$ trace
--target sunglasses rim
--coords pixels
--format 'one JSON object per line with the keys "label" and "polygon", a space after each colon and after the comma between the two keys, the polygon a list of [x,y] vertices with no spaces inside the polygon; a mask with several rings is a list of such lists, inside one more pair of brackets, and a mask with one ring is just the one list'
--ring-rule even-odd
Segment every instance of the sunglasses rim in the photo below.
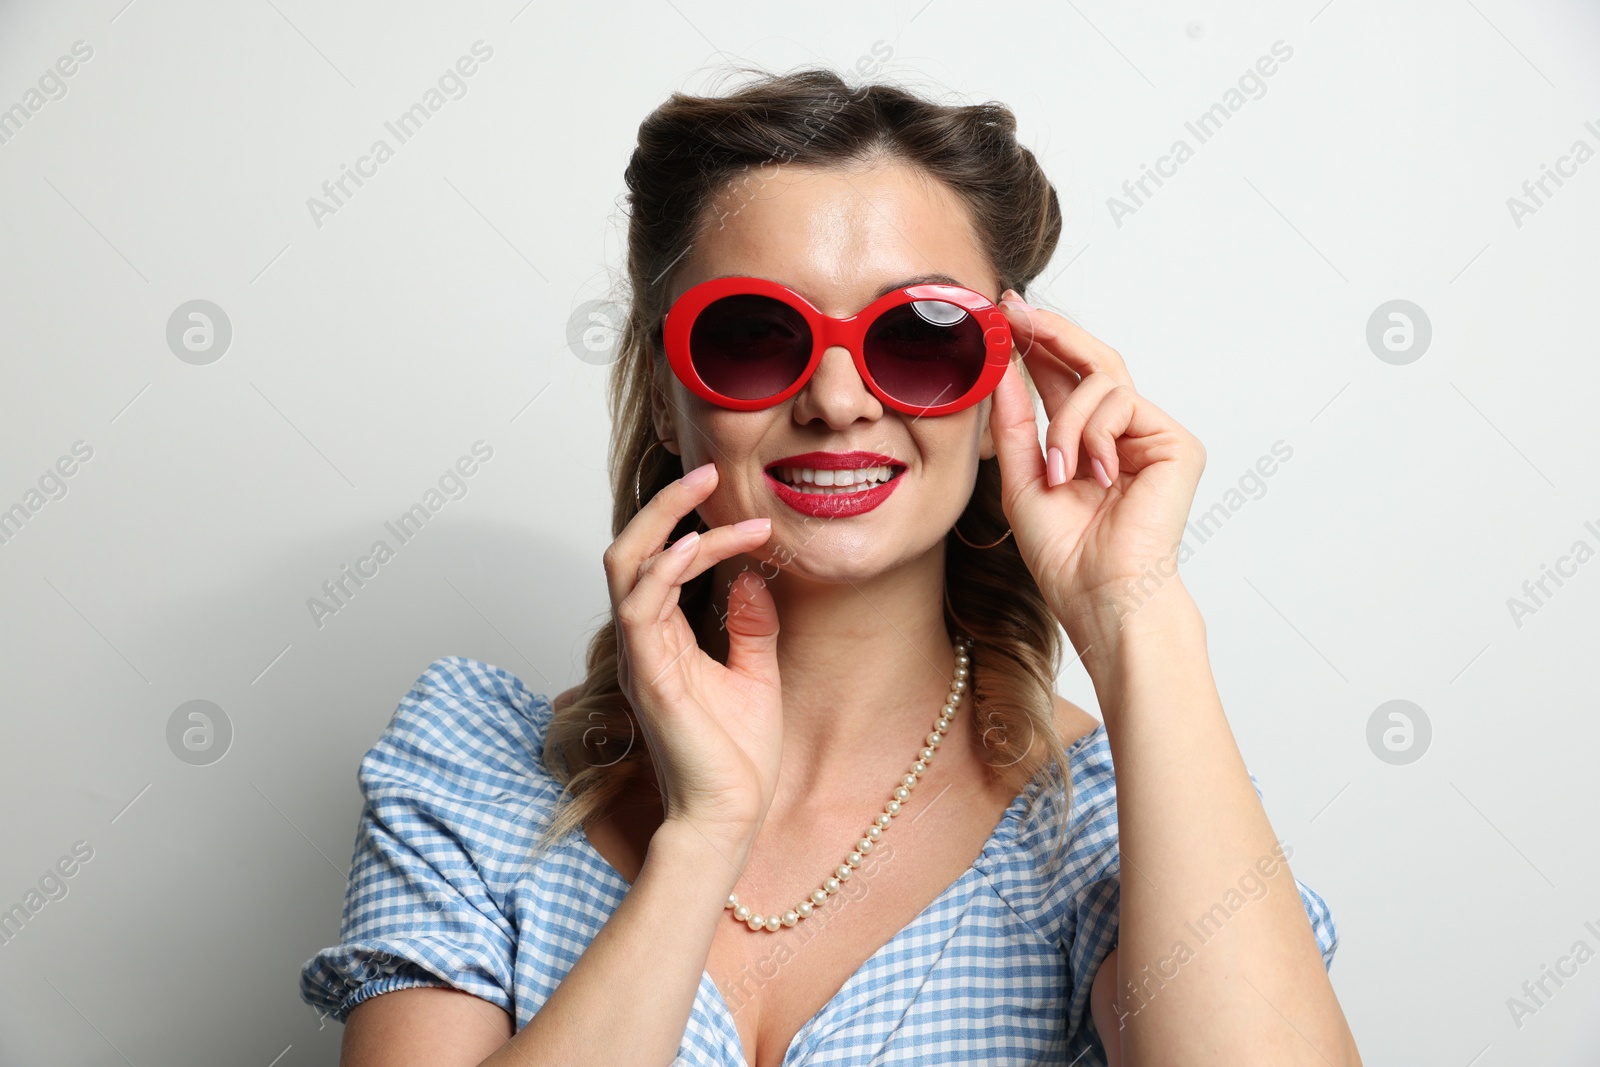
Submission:
{"label": "sunglasses rim", "polygon": [[[714,404],[735,410],[758,410],[780,404],[800,391],[813,375],[828,347],[843,346],[850,352],[865,385],[882,403],[902,413],[920,416],[947,415],[974,405],[994,390],[1010,361],[1013,342],[1009,323],[1003,311],[981,293],[968,287],[943,283],[923,283],[899,288],[879,297],[853,315],[841,318],[825,315],[803,295],[778,282],[751,276],[716,278],[695,285],[677,298],[658,327],[669,363],[679,379],[695,394]],[[694,367],[688,343],[697,317],[716,301],[737,294],[771,297],[798,312],[811,330],[812,348],[805,367],[793,382],[775,394],[755,399],[730,398],[707,385]],[[935,300],[959,305],[975,318],[981,328],[984,347],[983,365],[971,388],[955,399],[936,405],[917,405],[894,398],[878,384],[867,365],[863,345],[865,337],[878,318],[897,307],[924,300]]]}

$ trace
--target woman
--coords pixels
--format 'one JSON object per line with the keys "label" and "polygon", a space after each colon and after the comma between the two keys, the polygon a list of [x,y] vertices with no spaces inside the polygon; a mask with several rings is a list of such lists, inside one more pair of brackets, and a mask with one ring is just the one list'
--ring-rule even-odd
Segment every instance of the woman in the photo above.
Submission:
{"label": "woman", "polygon": [[[825,70],[764,79],[724,98],[675,95],[644,121],[629,168],[632,306],[612,380],[614,540],[603,555],[613,617],[592,639],[584,682],[550,701],[499,668],[457,656],[431,665],[360,768],[365,804],[339,946],[318,953],[302,973],[305,999],[347,1023],[342,1062],[353,1065],[1036,1063],[1360,1063],[1326,972],[1338,937],[1325,903],[1293,878],[1232,737],[1208,668],[1203,621],[1172,565],[1205,456],[1199,441],[1135,391],[1121,356],[1058,314],[1028,306],[1020,295],[1051,259],[1062,225],[1055,194],[1003,106],[942,106],[885,84],[853,89]],[[1105,725],[1053,692],[1064,628],[1094,682]],[[1025,368],[1049,418],[1043,451]]]}

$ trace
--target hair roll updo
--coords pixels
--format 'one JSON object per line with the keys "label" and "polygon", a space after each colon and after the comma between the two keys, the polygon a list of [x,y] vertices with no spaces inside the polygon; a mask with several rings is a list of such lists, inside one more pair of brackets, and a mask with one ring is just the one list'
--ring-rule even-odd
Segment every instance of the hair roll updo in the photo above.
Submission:
{"label": "hair roll updo", "polygon": [[[712,207],[715,196],[778,165],[853,166],[879,161],[909,164],[952,189],[970,211],[974,232],[1001,286],[1023,294],[1052,258],[1063,226],[1057,195],[1031,151],[1017,142],[1015,115],[1001,103],[941,104],[883,82],[851,86],[830,69],[807,69],[781,75],[745,70],[760,77],[727,96],[701,96],[675,92],[643,121],[624,177],[628,192],[626,312],[606,393],[612,426],[609,454],[613,538],[635,517],[635,472],[644,501],[683,473],[680,459],[655,444],[650,391],[670,373],[655,325],[664,317],[673,266],[701,233],[719,219]],[[974,549],[947,531],[944,602],[946,630],[973,638],[967,709],[989,754],[988,762],[1017,794],[1043,768],[1065,787],[1066,750],[1056,726],[1053,696],[1065,636],[1010,536],[990,549]],[[588,641],[585,677],[549,725],[544,748],[547,769],[565,786],[553,819],[535,847],[540,852],[607,810],[635,777],[650,777],[650,752],[617,679],[619,634],[609,618]],[[1009,528],[1001,507],[998,459],[980,460],[976,487],[957,525],[974,544],[990,544]],[[679,605],[705,647],[701,621],[710,607],[713,569],[683,584]],[[698,526],[698,514],[692,510],[671,534],[673,540]]]}

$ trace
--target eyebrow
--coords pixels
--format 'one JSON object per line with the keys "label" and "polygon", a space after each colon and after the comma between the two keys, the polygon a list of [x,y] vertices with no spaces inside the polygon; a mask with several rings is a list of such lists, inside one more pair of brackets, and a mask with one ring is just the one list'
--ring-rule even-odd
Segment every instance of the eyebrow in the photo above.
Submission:
{"label": "eyebrow", "polygon": [[[931,284],[944,284],[967,287],[957,279],[946,274],[933,273],[916,276],[890,283],[881,287],[874,293],[872,300],[878,299],[895,290],[916,285]],[[748,277],[746,274],[731,273],[717,276],[718,278]],[[765,279],[780,284],[789,285],[774,279]]]}
{"label": "eyebrow", "polygon": [[879,289],[873,297],[877,299],[894,290],[916,285],[931,284],[945,284],[966,287],[962,282],[948,275],[935,273],[922,275],[892,283]]}

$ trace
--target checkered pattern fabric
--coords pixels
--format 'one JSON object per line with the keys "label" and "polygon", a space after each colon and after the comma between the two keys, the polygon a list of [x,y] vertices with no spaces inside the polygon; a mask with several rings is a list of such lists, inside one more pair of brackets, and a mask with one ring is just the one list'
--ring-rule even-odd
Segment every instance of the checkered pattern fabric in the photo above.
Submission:
{"label": "checkered pattern fabric", "polygon": [[[416,986],[454,987],[502,1007],[523,1028],[560,983],[624,897],[629,885],[577,830],[530,864],[527,860],[562,788],[542,763],[544,731],[553,712],[549,700],[503,669],[472,659],[449,656],[430,665],[398,707],[389,726],[360,763],[359,780],[364,799],[337,946],[323,949],[302,966],[302,999],[342,1022],[353,1007],[376,994]],[[953,1063],[1104,1065],[1105,1059],[1088,1011],[1095,971],[1117,942],[1119,875],[1114,777],[1107,735],[1101,725],[1070,748],[1071,796],[1041,773],[1009,806],[973,865],[866,961],[794,1036],[784,1067]],[[703,972],[676,1063],[688,1067],[746,1067],[732,1013],[748,981],[723,991]],[[1300,883],[1299,892],[1326,965],[1330,965],[1339,937],[1329,909],[1319,896]],[[1049,862],[1063,821],[1069,840],[1059,863]],[[854,880],[874,877],[864,866]]]}

